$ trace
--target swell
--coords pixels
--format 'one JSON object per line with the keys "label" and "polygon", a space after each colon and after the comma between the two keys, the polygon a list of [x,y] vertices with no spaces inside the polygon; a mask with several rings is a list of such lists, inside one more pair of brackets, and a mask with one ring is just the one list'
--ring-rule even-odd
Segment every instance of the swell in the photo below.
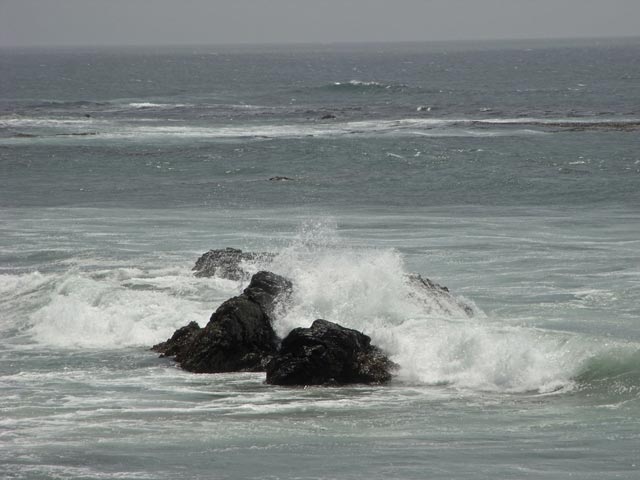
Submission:
{"label": "swell", "polygon": [[325,85],[321,88],[329,91],[349,93],[368,92],[372,93],[381,92],[399,92],[409,89],[408,85],[390,82],[366,81],[353,79],[348,81],[338,81]]}
{"label": "swell", "polygon": [[590,390],[594,389],[620,393],[640,393],[640,349],[635,346],[628,346],[608,349],[585,360],[574,377],[575,382],[582,388]]}

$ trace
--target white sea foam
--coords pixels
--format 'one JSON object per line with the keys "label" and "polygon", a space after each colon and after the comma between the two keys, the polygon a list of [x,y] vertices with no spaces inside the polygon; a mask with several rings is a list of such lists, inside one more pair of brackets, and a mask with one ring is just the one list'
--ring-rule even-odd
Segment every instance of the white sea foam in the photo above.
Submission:
{"label": "white sea foam", "polygon": [[133,102],[128,104],[128,106],[139,109],[152,108],[175,108],[187,106],[186,104],[172,104],[164,103],[142,102]]}
{"label": "white sea foam", "polygon": [[0,291],[6,295],[2,310],[9,315],[7,321],[0,326],[4,328],[15,327],[27,332],[34,341],[42,345],[69,348],[118,348],[130,346],[148,346],[165,339],[178,327],[192,321],[205,323],[218,299],[214,299],[201,289],[214,290],[216,286],[229,287],[217,279],[199,281],[185,271],[172,276],[163,271],[149,275],[133,269],[129,271],[115,270],[110,276],[99,273],[89,274],[74,270],[61,274],[47,274],[3,275]]}
{"label": "white sea foam", "polygon": [[[446,137],[455,136],[472,137],[538,135],[547,133],[533,127],[556,126],[585,126],[592,125],[605,127],[609,124],[633,124],[636,120],[597,119],[503,118],[476,119],[470,118],[409,118],[390,120],[369,120],[325,123],[265,124],[249,124],[238,126],[221,126],[165,125],[159,124],[158,119],[130,119],[125,123],[89,118],[82,119],[72,118],[55,118],[5,117],[0,120],[0,126],[16,128],[26,127],[43,128],[52,128],[56,135],[67,134],[77,135],[81,127],[91,129],[91,136],[81,137],[81,141],[91,141],[95,139],[104,139],[135,140],[153,138],[169,138],[238,139],[325,137],[362,136],[413,136]],[[131,103],[135,108],[166,108],[180,106],[180,104],[157,104],[147,103]]]}
{"label": "white sea foam", "polygon": [[[316,318],[323,318],[366,333],[401,366],[397,377],[404,382],[437,385],[449,385],[462,389],[521,392],[526,391],[548,392],[569,386],[583,362],[602,349],[580,336],[520,327],[506,327],[504,321],[488,317],[471,303],[474,315],[470,317],[464,307],[468,302],[455,296],[439,295],[411,280],[402,255],[393,249],[353,248],[339,238],[334,221],[322,221],[304,225],[296,239],[269,263],[269,268],[290,278],[295,286],[292,299],[276,318],[275,328],[282,337],[295,327],[308,327]],[[221,301],[239,293],[242,287],[239,283],[215,278],[195,278],[188,268],[155,269],[131,268],[86,272],[71,270],[62,274],[3,275],[0,279],[0,291],[5,299],[1,311],[14,327],[20,318],[20,329],[39,345],[66,348],[94,348],[147,347],[170,336],[175,329],[193,320],[204,326],[212,312]],[[447,283],[435,272],[419,272],[439,282]],[[588,301],[594,293],[585,291],[579,293]],[[266,266],[257,264],[248,266],[253,271]]]}
{"label": "white sea foam", "polygon": [[323,318],[366,333],[400,365],[399,378],[404,381],[436,385],[445,384],[464,389],[519,392],[528,391],[549,392],[572,384],[572,378],[581,362],[594,352],[594,347],[584,340],[567,334],[553,333],[522,327],[505,328],[502,322],[489,319],[474,305],[475,314],[470,318],[461,306],[461,298],[442,298],[406,280],[408,273],[402,257],[397,251],[386,249],[353,249],[340,244],[332,227],[316,226],[302,229],[297,241],[273,260],[273,269],[291,278],[296,288],[289,306],[276,322],[277,333],[284,335],[293,328],[310,325],[314,319]]}
{"label": "white sea foam", "polygon": [[347,82],[334,82],[333,86],[342,86],[346,85],[355,86],[361,86],[368,87],[372,86],[379,87],[385,86],[384,85],[378,82],[374,81],[367,81],[351,80]]}
{"label": "white sea foam", "polygon": [[[307,123],[276,125],[246,125],[235,127],[199,127],[187,125],[174,126],[138,125],[123,130],[115,129],[103,132],[100,137],[107,138],[134,139],[156,137],[208,138],[212,139],[279,138],[326,137],[382,135],[399,136],[476,136],[499,135],[517,135],[523,133],[519,131],[493,130],[474,130],[467,128],[459,128],[465,122],[461,120],[439,119],[402,119],[398,120],[377,120],[328,123]],[[529,129],[527,133],[539,133]]]}
{"label": "white sea foam", "polygon": [[11,116],[7,117],[0,117],[0,127],[65,127],[88,126],[93,126],[99,124],[105,124],[106,121],[90,118],[60,117],[32,117]]}

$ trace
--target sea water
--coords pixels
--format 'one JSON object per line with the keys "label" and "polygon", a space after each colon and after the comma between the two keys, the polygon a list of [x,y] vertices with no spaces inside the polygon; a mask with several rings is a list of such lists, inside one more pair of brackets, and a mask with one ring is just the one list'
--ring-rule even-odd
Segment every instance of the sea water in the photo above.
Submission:
{"label": "sea water", "polygon": [[[1,50],[0,59],[0,477],[15,479],[264,479],[639,478],[640,468],[640,41],[631,39],[590,41],[194,48]],[[321,317],[364,332],[400,366],[391,384],[384,386],[286,388],[266,385],[261,373],[195,375],[148,350],[191,320],[204,326],[219,303],[241,292],[247,283],[220,278],[194,278],[191,269],[200,253],[225,246],[275,254],[269,264],[246,264],[250,272],[266,267],[293,280],[295,294],[273,323],[280,336]],[[406,277],[414,272],[446,286],[459,301],[472,306],[473,315],[412,288]]]}

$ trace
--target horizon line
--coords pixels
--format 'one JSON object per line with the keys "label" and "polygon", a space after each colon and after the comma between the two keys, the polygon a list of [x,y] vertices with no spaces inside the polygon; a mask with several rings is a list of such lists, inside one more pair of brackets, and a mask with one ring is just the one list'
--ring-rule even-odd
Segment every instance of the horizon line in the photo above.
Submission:
{"label": "horizon line", "polygon": [[126,49],[139,48],[161,48],[226,47],[269,47],[322,46],[326,47],[335,46],[397,45],[451,44],[481,43],[486,44],[497,42],[556,42],[579,41],[605,41],[628,40],[640,40],[640,34],[612,36],[608,35],[596,36],[555,37],[515,37],[477,38],[423,40],[359,40],[337,41],[286,41],[264,42],[239,42],[165,43],[145,43],[123,44],[112,43],[92,44],[65,43],[59,44],[26,44],[0,45],[0,49],[43,49],[94,48],[98,49],[107,48],[122,48]]}

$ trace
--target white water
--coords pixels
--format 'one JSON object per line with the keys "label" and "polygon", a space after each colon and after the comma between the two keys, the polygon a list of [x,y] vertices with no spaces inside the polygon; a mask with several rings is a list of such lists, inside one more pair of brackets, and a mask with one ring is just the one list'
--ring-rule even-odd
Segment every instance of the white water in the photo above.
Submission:
{"label": "white water", "polygon": [[[239,218],[203,211],[107,211],[50,209],[29,222],[5,215],[8,236],[0,253],[13,259],[0,276],[0,386],[4,394],[0,412],[0,461],[8,478],[181,478],[271,478],[264,472],[278,472],[277,476],[307,478],[337,478],[398,478],[396,462],[406,456],[414,466],[404,478],[420,478],[444,469],[477,478],[459,458],[470,458],[488,472],[495,471],[494,456],[507,457],[513,476],[533,460],[555,472],[575,468],[549,463],[547,452],[563,451],[583,471],[602,472],[601,457],[592,458],[592,448],[610,455],[606,468],[622,466],[624,478],[633,478],[634,445],[639,381],[637,345],[598,335],[541,328],[509,304],[527,295],[564,294],[561,316],[602,307],[604,301],[621,313],[619,299],[625,296],[614,274],[585,282],[593,288],[568,284],[537,286],[552,269],[540,264],[517,277],[509,266],[522,265],[522,217],[495,218],[428,216],[345,216],[332,220],[299,221],[295,214],[253,212]],[[203,325],[221,302],[239,293],[247,285],[217,278],[196,278],[190,270],[197,256],[208,248],[228,246],[277,253],[271,263],[245,265],[251,272],[266,267],[291,278],[296,286],[292,299],[274,323],[280,334],[321,317],[364,331],[402,367],[390,385],[294,389],[265,385],[264,374],[197,375],[182,371],[170,359],[160,359],[147,349],[193,319]],[[530,255],[552,235],[561,246],[543,253],[551,264],[574,262],[583,271],[582,254],[564,247],[563,241],[575,246],[579,239],[560,237],[551,220],[541,217],[532,224],[525,254]],[[454,297],[435,296],[406,277],[418,272],[478,302],[470,318]],[[625,257],[634,244],[608,241],[585,229],[579,240],[599,244],[608,263]],[[471,247],[499,230],[503,237],[490,236],[495,252]],[[604,443],[579,452],[573,446],[596,441]],[[627,269],[622,284],[635,277],[636,269]],[[588,260],[592,270],[600,264],[593,253]],[[612,446],[607,436],[628,439]],[[543,307],[533,315],[552,317]],[[555,319],[543,318],[552,328]]]}
{"label": "white water", "polygon": [[[406,383],[449,386],[459,389],[478,391],[524,392],[529,391],[547,392],[570,387],[585,361],[603,350],[597,343],[584,336],[520,326],[505,326],[503,319],[491,319],[474,305],[474,315],[469,317],[459,303],[474,304],[468,300],[438,296],[410,282],[403,256],[395,249],[350,247],[338,236],[335,223],[317,222],[303,225],[297,236],[267,265],[245,265],[251,272],[266,267],[291,279],[295,287],[290,304],[283,307],[275,323],[276,330],[283,337],[294,327],[308,326],[317,318],[323,318],[365,332],[401,366],[396,379]],[[70,349],[146,348],[169,337],[175,329],[192,321],[205,325],[212,311],[224,300],[239,293],[244,285],[220,278],[203,279],[194,277],[187,265],[168,268],[117,268],[110,270],[90,270],[74,268],[58,273],[32,273],[0,276],[0,291],[5,299],[2,305],[3,330],[10,331],[26,345]]]}
{"label": "white water", "polygon": [[[97,139],[116,139],[123,140],[150,139],[162,137],[217,139],[275,138],[290,139],[309,137],[328,137],[384,135],[393,136],[474,137],[508,136],[545,134],[543,132],[527,128],[514,129],[503,127],[522,126],[538,123],[551,123],[551,120],[541,120],[527,119],[521,122],[511,119],[492,119],[476,120],[468,118],[409,118],[393,120],[341,121],[287,124],[262,124],[244,125],[236,127],[230,126],[206,127],[195,125],[157,125],[157,119],[140,118],[123,121],[90,118],[84,119],[69,117],[43,117],[39,118],[5,117],[0,120],[0,127],[16,129],[32,128],[40,129],[34,132],[40,137],[33,140],[40,142],[62,135],[75,135],[84,134],[81,141],[93,141]],[[492,129],[474,129],[473,124],[485,124],[495,127]],[[22,139],[8,138],[1,141],[13,143]],[[151,108],[152,104],[141,104],[137,109]]]}

